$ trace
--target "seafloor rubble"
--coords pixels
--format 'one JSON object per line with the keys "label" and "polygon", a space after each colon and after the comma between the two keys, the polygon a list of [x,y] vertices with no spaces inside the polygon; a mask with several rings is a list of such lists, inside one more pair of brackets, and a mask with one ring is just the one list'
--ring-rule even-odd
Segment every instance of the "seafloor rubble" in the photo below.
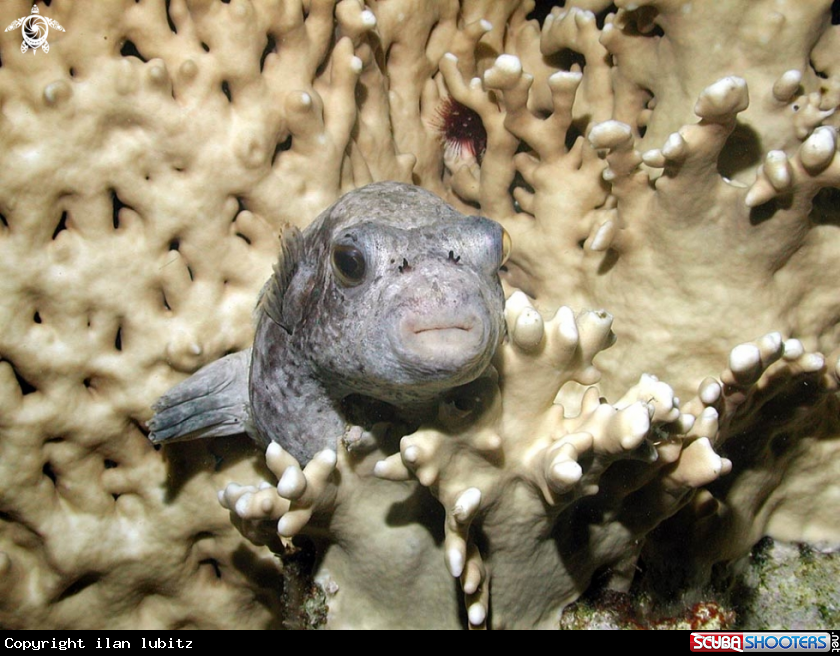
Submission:
{"label": "seafloor rubble", "polygon": [[[570,1],[549,11],[520,0],[108,0],[55,0],[37,5],[44,42],[23,52],[20,26],[0,34],[0,624],[9,628],[245,628],[297,626],[557,627],[563,609],[594,585],[625,592],[635,580],[670,597],[705,587],[715,566],[741,558],[764,536],[829,548],[840,543],[840,425],[837,399],[840,301],[831,266],[838,258],[839,9],[829,0]],[[279,448],[259,455],[244,437],[154,448],[144,436],[155,398],[201,366],[251,343],[253,303],[276,258],[283,226],[303,226],[345,191],[386,178],[417,183],[466,211],[496,218],[513,237],[514,250],[506,269],[508,338],[488,375],[444,401],[425,427],[402,440],[399,452],[325,453],[303,469]],[[4,27],[33,14],[31,1],[7,0],[0,7]]]}

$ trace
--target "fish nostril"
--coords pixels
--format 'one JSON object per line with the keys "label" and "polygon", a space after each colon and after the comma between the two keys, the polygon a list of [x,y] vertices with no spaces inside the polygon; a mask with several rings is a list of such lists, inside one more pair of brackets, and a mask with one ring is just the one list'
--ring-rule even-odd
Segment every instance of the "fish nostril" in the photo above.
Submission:
{"label": "fish nostril", "polygon": [[454,255],[454,251],[450,250],[448,253],[448,260],[456,264],[460,262],[461,257],[459,256],[461,255],[457,256]]}
{"label": "fish nostril", "polygon": [[399,272],[401,273],[405,273],[405,272],[410,270],[411,268],[406,258],[403,258],[403,263],[398,268]]}

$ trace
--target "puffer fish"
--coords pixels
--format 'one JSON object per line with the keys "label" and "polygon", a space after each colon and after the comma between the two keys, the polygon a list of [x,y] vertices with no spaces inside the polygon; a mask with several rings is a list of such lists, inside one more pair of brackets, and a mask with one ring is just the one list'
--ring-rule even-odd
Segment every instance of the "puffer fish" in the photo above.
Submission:
{"label": "puffer fish", "polygon": [[363,432],[370,439],[375,427],[393,421],[410,423],[434,406],[447,391],[472,382],[487,370],[496,349],[505,334],[504,297],[498,274],[510,251],[510,238],[498,223],[480,216],[465,216],[428,191],[400,182],[374,183],[344,195],[304,230],[288,229],[283,233],[281,255],[257,302],[254,346],[209,364],[165,394],[154,405],[149,438],[155,443],[246,433],[264,447],[276,441],[303,465],[322,449],[334,448],[338,437],[348,438],[348,446]]}

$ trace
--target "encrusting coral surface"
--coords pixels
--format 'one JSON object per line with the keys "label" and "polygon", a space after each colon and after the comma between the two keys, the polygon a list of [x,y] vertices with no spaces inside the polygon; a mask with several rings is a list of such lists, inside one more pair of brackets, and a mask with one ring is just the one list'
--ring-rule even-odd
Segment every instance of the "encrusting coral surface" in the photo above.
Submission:
{"label": "encrusting coral surface", "polygon": [[[523,0],[170,0],[37,2],[38,14],[55,22],[45,47],[23,49],[19,27],[0,34],[0,624],[9,628],[254,628],[324,624],[333,627],[558,627],[561,612],[597,581],[627,591],[641,562],[654,585],[702,587],[715,564],[742,557],[763,535],[830,548],[840,543],[840,419],[837,399],[840,299],[832,271],[840,252],[838,135],[840,12],[830,0],[700,0],[570,1],[542,13]],[[277,445],[259,455],[245,437],[153,447],[145,435],[153,401],[199,367],[251,344],[255,300],[276,259],[284,226],[304,226],[344,192],[377,180],[413,181],[465,211],[499,220],[514,240],[506,268],[508,337],[485,376],[447,397],[422,429],[403,438],[398,452],[343,449],[323,451],[303,469]],[[299,546],[314,547],[313,574],[326,616],[313,612]],[[33,13],[31,1],[8,0],[0,6],[3,27]]]}

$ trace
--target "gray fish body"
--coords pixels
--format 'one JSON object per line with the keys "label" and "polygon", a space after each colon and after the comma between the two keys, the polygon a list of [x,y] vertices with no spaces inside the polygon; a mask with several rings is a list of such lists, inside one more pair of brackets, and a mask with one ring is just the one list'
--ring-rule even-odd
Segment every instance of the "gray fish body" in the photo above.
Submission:
{"label": "gray fish body", "polygon": [[[209,365],[164,396],[154,407],[157,413],[150,423],[152,441],[158,442],[245,431],[261,443],[278,442],[303,464],[323,448],[332,448],[354,423],[375,424],[382,407],[395,409],[395,417],[428,406],[448,390],[475,380],[487,367],[504,333],[503,298],[498,272],[507,252],[506,235],[497,223],[481,217],[466,217],[430,193],[410,185],[390,182],[372,184],[343,196],[301,233],[292,230],[283,235],[283,253],[258,303],[254,348]],[[249,366],[247,380],[241,373]]]}

